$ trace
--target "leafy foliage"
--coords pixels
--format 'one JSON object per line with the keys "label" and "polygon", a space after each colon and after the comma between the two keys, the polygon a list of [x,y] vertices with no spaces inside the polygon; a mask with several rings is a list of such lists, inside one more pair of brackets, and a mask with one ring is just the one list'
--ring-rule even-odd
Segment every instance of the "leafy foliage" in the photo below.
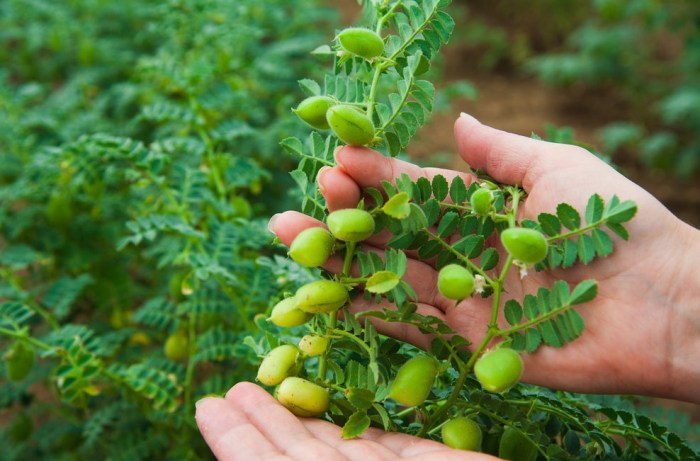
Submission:
{"label": "leafy foliage", "polygon": [[[4,360],[0,369],[0,418],[26,413],[37,424],[29,440],[11,443],[5,430],[0,431],[1,459],[203,459],[212,456],[192,423],[195,400],[208,393],[223,393],[236,380],[254,378],[256,355],[243,343],[246,335],[267,335],[254,318],[267,310],[278,288],[293,289],[304,279],[280,274],[301,271],[267,249],[270,237],[262,217],[289,206],[287,195],[289,160],[280,159],[277,138],[303,134],[303,128],[288,110],[299,77],[315,73],[315,62],[299,58],[318,45],[321,30],[332,30],[332,15],[314,2],[282,1],[267,2],[210,0],[120,3],[81,1],[60,4],[9,0],[0,5],[0,127],[0,356],[20,343],[37,354],[30,374],[20,382],[9,381]],[[166,338],[177,331],[187,338],[186,360],[178,362],[168,359],[162,350]]]}
{"label": "leafy foliage", "polygon": [[662,3],[651,0],[608,0],[589,2],[590,16],[571,29],[565,50],[538,56],[526,64],[547,83],[559,85],[583,84],[596,87],[612,86],[640,116],[631,121],[620,121],[607,125],[599,133],[610,152],[626,149],[637,151],[648,165],[670,169],[683,178],[691,177],[698,172],[700,146],[697,134],[700,121],[700,90],[697,79],[698,47],[698,30],[694,25],[700,13],[697,3],[690,1]]}
{"label": "leafy foliage", "polygon": [[[342,426],[345,437],[357,436],[371,426],[434,437],[430,431],[455,412],[478,416],[480,424],[497,439],[506,423],[518,429],[549,458],[583,457],[692,457],[684,441],[626,408],[593,404],[581,397],[520,386],[501,396],[484,393],[469,372],[477,355],[467,352],[468,343],[438,318],[418,315],[414,289],[401,278],[407,273],[407,250],[444,264],[458,260],[483,276],[482,297],[494,292],[494,271],[508,262],[487,240],[504,227],[510,199],[522,191],[497,188],[491,215],[477,218],[467,203],[476,186],[457,181],[402,178],[368,193],[366,203],[380,227],[394,234],[389,250],[380,255],[349,245],[338,245],[339,254],[358,261],[359,276],[341,278],[349,288],[362,289],[378,308],[336,323],[330,316],[317,316],[305,326],[284,331],[264,319],[274,303],[320,275],[280,256],[284,249],[271,246],[263,217],[301,201],[302,211],[322,219],[327,210],[314,181],[321,166],[334,164],[333,151],[340,143],[333,134],[307,132],[290,111],[299,85],[307,95],[324,94],[365,108],[378,129],[374,146],[388,155],[400,155],[435,107],[435,88],[422,75],[455,28],[445,0],[364,1],[364,16],[388,29],[383,59],[373,62],[337,53],[337,46],[316,48],[331,35],[334,22],[317,2],[281,1],[170,0],[163,2],[60,2],[7,0],[0,7],[0,173],[0,418],[14,422],[27,415],[35,424],[29,439],[15,441],[9,427],[0,428],[0,459],[208,459],[212,457],[193,424],[194,401],[207,394],[221,394],[237,381],[253,379],[260,355],[307,332],[332,336],[332,348],[322,357],[307,360],[299,375],[346,391],[334,394],[328,417]],[[533,299],[507,300],[506,315],[514,322],[496,335],[516,345],[536,333],[547,344],[571,342],[582,330],[576,311],[596,293],[591,281],[574,287],[546,286]],[[368,318],[412,327],[435,337],[429,352],[440,362],[441,373],[425,404],[406,412],[387,398],[397,367],[419,353],[414,347],[380,335]],[[605,206],[596,197],[583,219],[567,208],[529,226],[564,226],[576,235],[550,235],[552,252],[571,239],[590,237],[602,257],[612,249],[597,232],[621,234],[633,208],[612,198]],[[28,376],[12,382],[6,363],[17,344],[36,355]],[[163,346],[173,334],[184,338],[184,359],[169,358]],[[577,261],[586,262],[590,246],[577,243]],[[318,60],[332,60],[333,70],[325,75],[318,71]],[[280,155],[282,149],[300,159],[295,171],[293,161]],[[297,197],[286,193],[295,182],[301,189]],[[315,48],[315,58],[302,57]]]}

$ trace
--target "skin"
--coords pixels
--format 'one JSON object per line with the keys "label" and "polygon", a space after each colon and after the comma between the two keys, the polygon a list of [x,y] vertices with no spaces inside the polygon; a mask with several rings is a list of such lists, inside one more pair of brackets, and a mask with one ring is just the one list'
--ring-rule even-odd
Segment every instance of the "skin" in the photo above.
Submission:
{"label": "skin", "polygon": [[[599,281],[599,296],[579,310],[586,323],[586,331],[578,340],[560,349],[541,347],[536,353],[526,355],[523,381],[574,392],[636,394],[700,402],[700,317],[700,272],[694,269],[700,257],[700,232],[679,220],[651,195],[582,148],[539,141],[490,128],[465,114],[455,122],[455,136],[459,153],[470,168],[482,169],[499,182],[520,185],[529,193],[517,219],[535,219],[540,212],[552,212],[562,200],[583,211],[591,194],[598,193],[607,200],[614,194],[637,202],[639,213],[629,224],[630,242],[615,239],[615,252],[609,258],[563,271],[537,273],[532,270],[522,280],[514,269],[506,281],[506,298],[520,299],[540,286],[551,286],[558,278],[573,284],[592,277]],[[295,418],[258,387],[247,383],[235,386],[224,399],[207,399],[197,408],[197,419],[204,437],[221,460],[308,458],[317,449],[321,459],[490,459],[484,455],[447,449],[442,445],[404,435],[371,430],[359,440],[342,441],[340,429],[328,422]],[[330,210],[354,207],[361,198],[361,187],[379,187],[381,180],[391,180],[406,172],[414,179],[441,174],[449,180],[459,174],[469,185],[474,177],[466,172],[421,167],[357,147],[342,147],[336,153],[337,166],[319,171],[318,183]],[[419,313],[440,317],[462,335],[478,345],[490,315],[491,300],[471,298],[457,304],[442,297],[436,289],[437,273],[430,263],[410,258],[406,279],[417,292]],[[323,225],[308,216],[292,211],[274,216],[269,226],[287,246],[303,228]],[[429,345],[430,338],[402,324],[376,324],[381,331],[423,347]],[[389,236],[377,234],[365,244],[381,251]],[[358,299],[352,307],[355,312],[377,307]],[[338,272],[341,262],[332,257],[324,267]]]}
{"label": "skin", "polygon": [[485,461],[498,459],[491,456],[451,449],[437,442],[396,433],[388,433],[371,427],[358,439],[344,440],[341,435],[341,428],[329,422],[318,419],[296,417],[279,404],[271,395],[256,385],[244,382],[235,385],[223,398],[206,398],[197,403],[196,419],[202,434],[219,461],[239,461],[329,460],[358,460],[367,461],[384,460],[443,461]]}

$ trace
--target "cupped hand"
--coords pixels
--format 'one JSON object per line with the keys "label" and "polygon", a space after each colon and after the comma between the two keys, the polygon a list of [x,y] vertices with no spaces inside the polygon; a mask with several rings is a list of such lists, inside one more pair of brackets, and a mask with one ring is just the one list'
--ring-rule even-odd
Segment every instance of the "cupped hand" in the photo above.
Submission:
{"label": "cupped hand", "polygon": [[[537,273],[532,270],[522,280],[513,269],[505,284],[505,299],[522,300],[524,295],[561,279],[573,284],[592,277],[599,282],[598,298],[579,309],[587,325],[582,337],[560,349],[542,347],[536,353],[526,355],[525,381],[571,391],[605,393],[634,393],[700,401],[700,390],[694,385],[700,373],[697,364],[700,357],[700,320],[697,271],[692,271],[692,261],[700,258],[700,233],[678,220],[656,199],[589,152],[579,147],[545,142],[508,133],[484,125],[469,116],[462,116],[455,123],[455,136],[460,156],[474,169],[481,168],[498,182],[521,185],[528,194],[517,219],[535,219],[540,212],[553,213],[560,202],[566,202],[583,211],[591,194],[598,193],[608,201],[613,195],[637,202],[639,213],[629,224],[630,242],[615,239],[615,252],[607,258],[569,269]],[[386,157],[367,148],[343,147],[336,152],[337,167],[322,169],[317,180],[330,210],[355,207],[362,196],[362,187],[380,187],[382,179],[390,181],[405,173],[414,179],[441,174],[449,180],[459,174],[469,185],[475,178],[468,173],[432,168],[421,168],[410,163]],[[442,297],[436,290],[437,271],[428,263],[412,258],[405,279],[416,289],[419,313],[440,317],[460,334],[476,344],[483,338],[491,312],[491,299],[471,298],[457,304]],[[287,246],[303,228],[322,224],[300,213],[288,212],[274,218],[270,227]],[[421,346],[428,346],[429,338],[402,324],[378,324],[381,331]],[[381,251],[388,237],[379,233],[366,243]],[[357,311],[378,308],[358,297],[351,309]],[[327,269],[338,271],[338,259],[329,261]]]}
{"label": "cupped hand", "polygon": [[196,420],[202,434],[219,461],[245,461],[320,460],[327,461],[354,460],[363,461],[386,460],[405,460],[485,461],[497,459],[487,455],[451,449],[440,443],[399,433],[388,433],[371,427],[359,438],[347,440],[341,437],[341,428],[329,422],[318,419],[297,418],[259,386],[244,382],[235,385],[224,398],[205,398],[197,403]]}

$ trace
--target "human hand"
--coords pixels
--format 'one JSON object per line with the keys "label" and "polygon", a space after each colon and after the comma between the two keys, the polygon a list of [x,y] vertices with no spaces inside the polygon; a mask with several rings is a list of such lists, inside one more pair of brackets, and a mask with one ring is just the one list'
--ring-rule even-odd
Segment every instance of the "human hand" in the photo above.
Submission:
{"label": "human hand", "polygon": [[370,428],[358,438],[349,440],[342,439],[341,428],[327,421],[316,419],[299,418],[293,415],[264,390],[253,384],[244,382],[235,385],[223,398],[205,398],[197,403],[196,420],[202,434],[219,461],[310,460],[334,461],[339,460],[406,460],[485,461],[497,459],[484,454],[451,449],[440,443],[400,433],[388,433],[375,428]]}
{"label": "human hand", "polygon": [[[580,310],[588,328],[580,339],[560,349],[540,348],[535,354],[527,354],[524,381],[579,392],[646,394],[695,401],[700,401],[700,391],[695,384],[700,376],[700,281],[693,265],[700,257],[700,233],[676,218],[652,196],[584,149],[536,140],[496,130],[465,115],[455,123],[455,135],[460,155],[472,168],[481,168],[498,182],[521,185],[529,195],[520,209],[518,219],[535,219],[540,212],[553,212],[557,204],[564,201],[581,210],[592,193],[598,193],[606,199],[615,194],[624,200],[635,200],[640,213],[629,224],[630,242],[619,242],[611,257],[569,269],[537,273],[533,271],[522,280],[512,270],[505,287],[509,296],[518,299],[542,286],[551,286],[555,280],[562,279],[573,284],[592,277],[599,281],[599,296]],[[355,207],[365,187],[379,187],[381,180],[392,180],[405,172],[413,179],[441,174],[448,179],[460,174],[467,185],[474,180],[474,175],[448,170],[419,167],[364,148],[344,147],[335,152],[338,166],[320,171],[318,181],[330,210]],[[441,296],[436,289],[437,272],[429,263],[412,258],[405,278],[418,293],[418,313],[440,317],[456,331],[474,343],[482,339],[491,313],[490,300],[472,297],[457,305]],[[287,246],[301,230],[321,223],[300,213],[288,212],[274,218],[270,227]],[[383,332],[424,347],[429,344],[430,338],[402,324],[377,324]],[[351,308],[354,312],[378,308],[359,296]],[[366,243],[381,251],[387,240],[387,235],[377,234]],[[338,271],[339,261],[335,258],[326,267]]]}

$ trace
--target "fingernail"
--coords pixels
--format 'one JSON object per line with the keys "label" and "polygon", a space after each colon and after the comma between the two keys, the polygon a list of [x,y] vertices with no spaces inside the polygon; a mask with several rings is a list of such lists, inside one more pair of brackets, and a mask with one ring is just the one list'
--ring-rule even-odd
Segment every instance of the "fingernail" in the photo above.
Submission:
{"label": "fingernail", "polygon": [[334,149],[333,156],[336,163],[340,166],[342,166],[339,161],[338,156],[339,152],[346,146],[339,146]]}
{"label": "fingernail", "polygon": [[480,123],[476,118],[469,114],[465,112],[461,112],[460,114],[460,118],[464,118],[471,121],[475,122]]}
{"label": "fingernail", "polygon": [[322,176],[328,171],[332,168],[328,166],[324,166],[318,171],[316,179],[317,185],[322,194],[325,195],[325,187],[322,180]]}
{"label": "fingernail", "polygon": [[207,400],[209,400],[218,397],[211,395],[207,395],[200,399],[195,402],[195,408],[198,408],[201,403]]}
{"label": "fingernail", "polygon": [[278,214],[273,215],[270,219],[267,227],[269,232],[274,233],[274,225],[281,213],[276,213]]}

